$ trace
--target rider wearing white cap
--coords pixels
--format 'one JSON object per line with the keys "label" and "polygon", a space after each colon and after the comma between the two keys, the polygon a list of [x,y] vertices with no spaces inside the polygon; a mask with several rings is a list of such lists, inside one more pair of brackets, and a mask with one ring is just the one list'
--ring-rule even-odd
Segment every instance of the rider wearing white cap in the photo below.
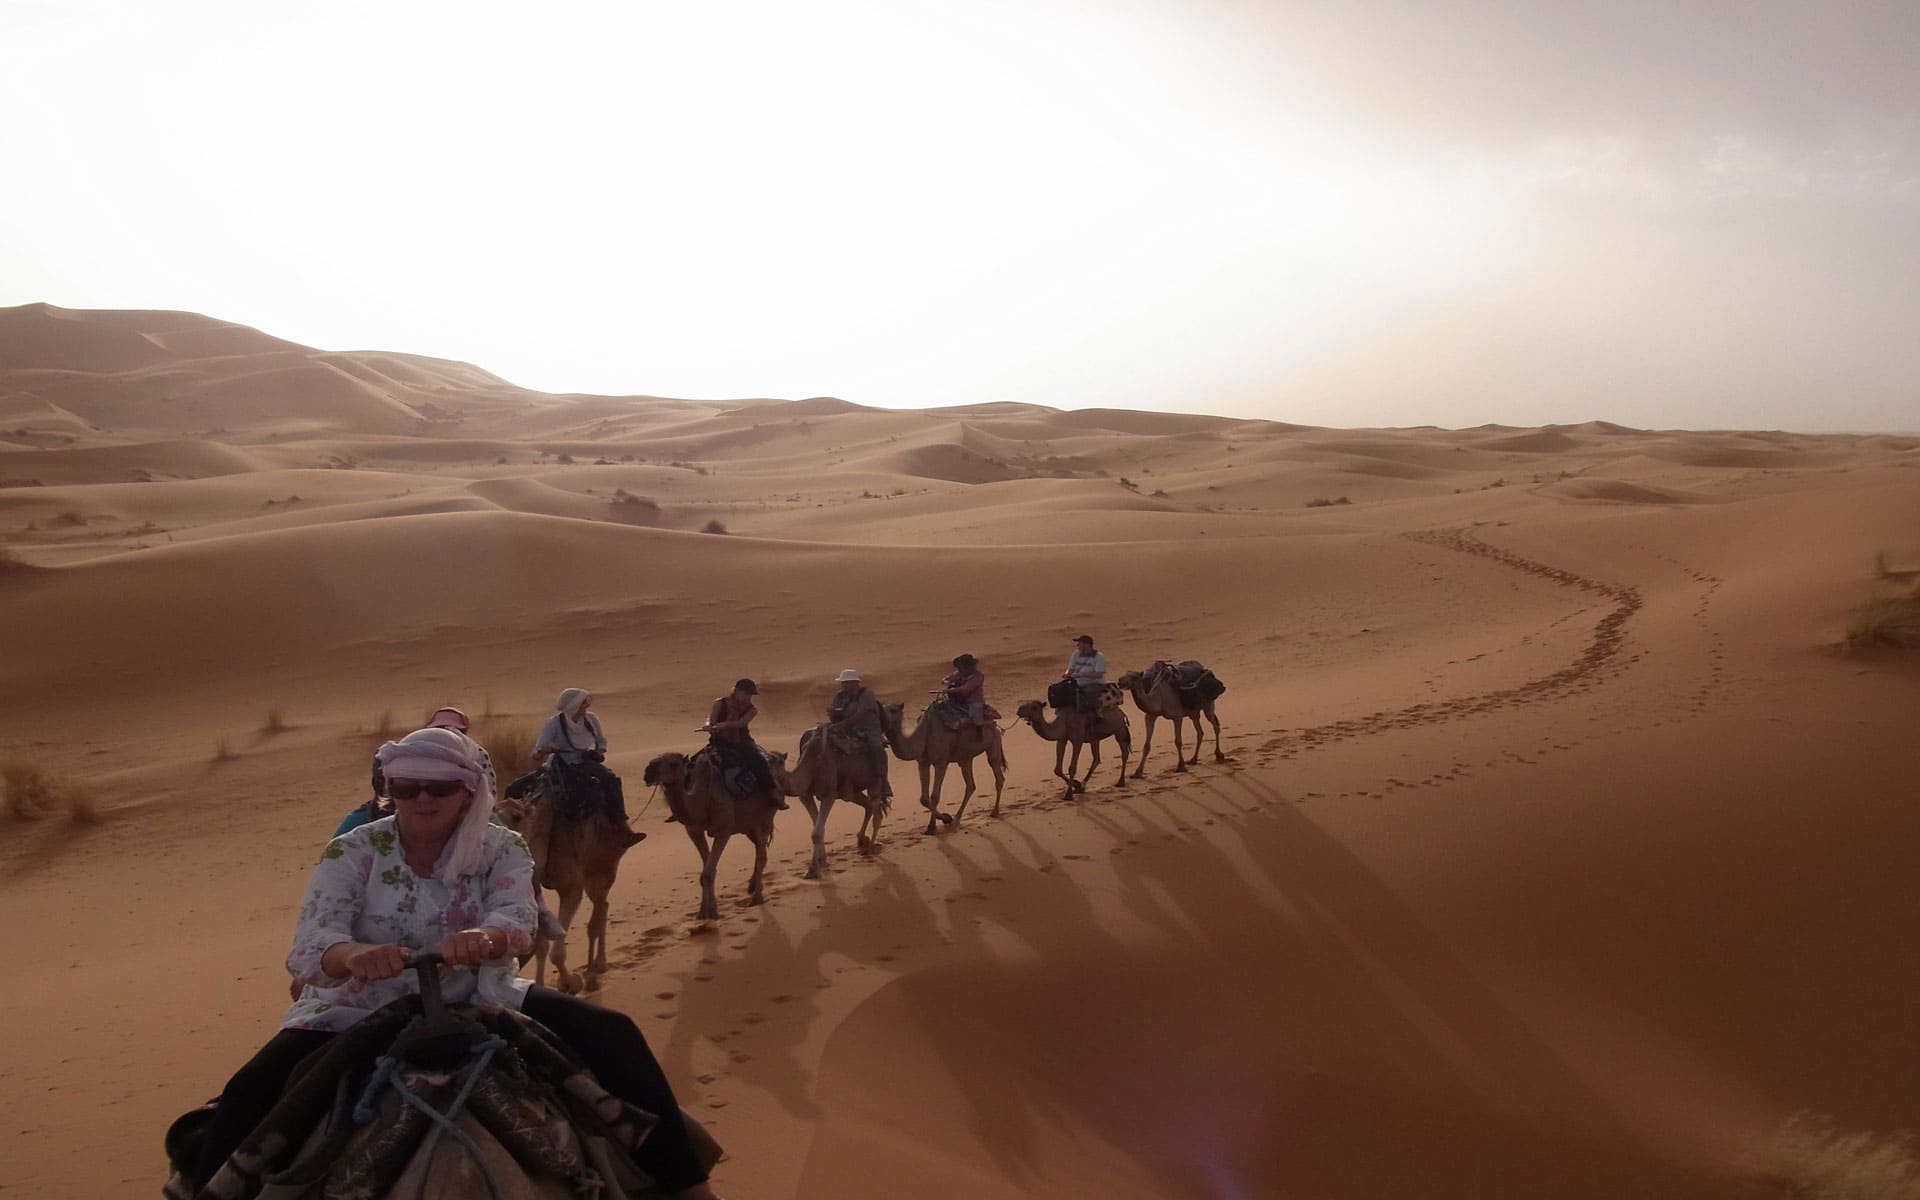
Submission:
{"label": "rider wearing white cap", "polygon": [[884,714],[876,695],[864,685],[858,672],[852,668],[846,668],[835,678],[840,687],[827,711],[829,727],[849,735],[867,747],[877,781],[875,798],[892,795],[887,779],[888,763]]}

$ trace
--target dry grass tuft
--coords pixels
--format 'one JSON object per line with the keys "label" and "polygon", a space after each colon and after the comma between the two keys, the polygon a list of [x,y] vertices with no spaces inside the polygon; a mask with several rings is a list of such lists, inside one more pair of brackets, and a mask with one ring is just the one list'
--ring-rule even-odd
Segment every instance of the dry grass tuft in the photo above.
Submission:
{"label": "dry grass tuft", "polygon": [[230,761],[238,757],[232,750],[227,738],[221,737],[217,744],[211,761],[215,763]]}
{"label": "dry grass tuft", "polygon": [[381,711],[370,724],[367,730],[367,736],[371,739],[383,742],[394,739],[401,732],[395,724],[393,712],[389,709]]}
{"label": "dry grass tuft", "polygon": [[472,733],[487,752],[492,763],[498,783],[503,787],[514,779],[532,769],[534,764],[531,749],[537,732],[523,723],[491,721],[484,716]]}
{"label": "dry grass tuft", "polygon": [[702,532],[722,535],[729,534],[729,529],[725,524],[717,519],[710,519],[702,528]]}
{"label": "dry grass tuft", "polygon": [[267,734],[275,734],[285,731],[288,727],[286,723],[284,710],[278,707],[268,708],[264,714],[261,732]]}
{"label": "dry grass tuft", "polygon": [[95,793],[83,785],[49,772],[37,763],[16,754],[0,762],[0,783],[5,789],[4,810],[15,819],[34,820],[64,808],[76,823],[94,824],[105,818]]}
{"label": "dry grass tuft", "polygon": [[1767,1168],[1767,1179],[1786,1200],[1920,1200],[1920,1163],[1914,1158],[1909,1134],[1840,1133],[1830,1119],[1801,1112],[1785,1123],[1772,1141]]}
{"label": "dry grass tuft", "polygon": [[1920,594],[1899,595],[1881,592],[1871,596],[1849,613],[1844,646],[1849,649],[1884,647],[1907,649],[1920,648]]}

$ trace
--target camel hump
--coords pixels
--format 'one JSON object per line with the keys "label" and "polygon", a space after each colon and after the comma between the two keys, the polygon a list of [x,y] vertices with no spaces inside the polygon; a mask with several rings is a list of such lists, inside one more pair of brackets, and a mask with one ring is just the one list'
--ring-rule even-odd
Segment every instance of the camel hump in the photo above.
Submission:
{"label": "camel hump", "polygon": [[1226,691],[1226,686],[1216,675],[1197,660],[1186,660],[1176,666],[1175,681],[1182,703],[1189,707],[1199,707],[1211,702]]}

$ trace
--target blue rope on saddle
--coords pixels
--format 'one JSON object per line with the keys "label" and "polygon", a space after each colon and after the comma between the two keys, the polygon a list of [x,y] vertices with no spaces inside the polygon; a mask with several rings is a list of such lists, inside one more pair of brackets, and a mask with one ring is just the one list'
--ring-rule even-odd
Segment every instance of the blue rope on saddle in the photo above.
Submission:
{"label": "blue rope on saddle", "polygon": [[[355,1127],[363,1126],[375,1119],[380,1094],[389,1086],[410,1106],[427,1116],[435,1125],[416,1153],[430,1155],[442,1133],[451,1136],[480,1170],[493,1200],[504,1200],[503,1194],[487,1167],[479,1146],[469,1135],[454,1124],[454,1119],[463,1109],[474,1087],[496,1052],[507,1045],[503,1038],[491,1035],[470,1044],[467,1061],[459,1069],[464,1075],[449,1108],[443,1113],[408,1088],[398,1074],[406,1061],[388,1054],[379,1058],[353,1113]],[[416,1017],[409,1027],[423,1023],[425,1018]]]}

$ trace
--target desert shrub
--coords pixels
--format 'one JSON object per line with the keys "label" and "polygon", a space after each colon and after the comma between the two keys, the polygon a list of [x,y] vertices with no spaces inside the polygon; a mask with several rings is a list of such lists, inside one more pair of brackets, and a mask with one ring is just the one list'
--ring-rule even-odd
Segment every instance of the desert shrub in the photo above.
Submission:
{"label": "desert shrub", "polygon": [[49,772],[34,761],[18,755],[10,755],[0,763],[0,784],[5,790],[4,807],[8,814],[19,819],[36,819],[63,808],[75,822],[95,823],[103,817],[97,798],[91,790],[82,785]]}
{"label": "desert shrub", "polygon": [[216,764],[229,761],[237,757],[231,748],[227,738],[221,737],[217,743],[211,761]]}
{"label": "desert shrub", "polygon": [[5,789],[5,811],[13,817],[27,819],[40,817],[53,806],[55,795],[55,783],[52,777],[37,764],[16,756],[10,756],[0,764],[0,783]]}
{"label": "desert shrub", "polygon": [[50,520],[50,526],[61,527],[84,526],[87,522],[87,518],[77,511],[69,510],[62,512]]}
{"label": "desert shrub", "polygon": [[562,452],[556,458],[556,462],[563,465],[572,465],[575,461],[571,454]]}
{"label": "desert shrub", "polygon": [[284,710],[278,707],[271,707],[263,715],[263,722],[261,728],[261,732],[269,734],[277,734],[287,729]]}
{"label": "desert shrub", "polygon": [[702,528],[703,532],[711,534],[729,534],[729,529],[725,524],[717,519],[710,519]]}
{"label": "desert shrub", "polygon": [[1769,1149],[1766,1177],[1786,1200],[1920,1200],[1920,1163],[1913,1157],[1910,1135],[1841,1134],[1830,1119],[1802,1113],[1785,1122]]}
{"label": "desert shrub", "polygon": [[503,787],[517,777],[532,769],[534,764],[531,749],[537,733],[526,725],[492,720],[483,714],[479,727],[475,728],[476,739],[487,752],[493,765],[498,783]]}
{"label": "desert shrub", "polygon": [[1342,495],[1336,498],[1330,499],[1322,497],[1317,497],[1307,502],[1306,507],[1313,508],[1352,504],[1347,496]]}
{"label": "desert shrub", "polygon": [[1848,648],[1861,649],[1876,647],[1920,648],[1920,594],[1903,595],[1881,592],[1871,596],[1853,609],[1848,616],[1845,644]]}

